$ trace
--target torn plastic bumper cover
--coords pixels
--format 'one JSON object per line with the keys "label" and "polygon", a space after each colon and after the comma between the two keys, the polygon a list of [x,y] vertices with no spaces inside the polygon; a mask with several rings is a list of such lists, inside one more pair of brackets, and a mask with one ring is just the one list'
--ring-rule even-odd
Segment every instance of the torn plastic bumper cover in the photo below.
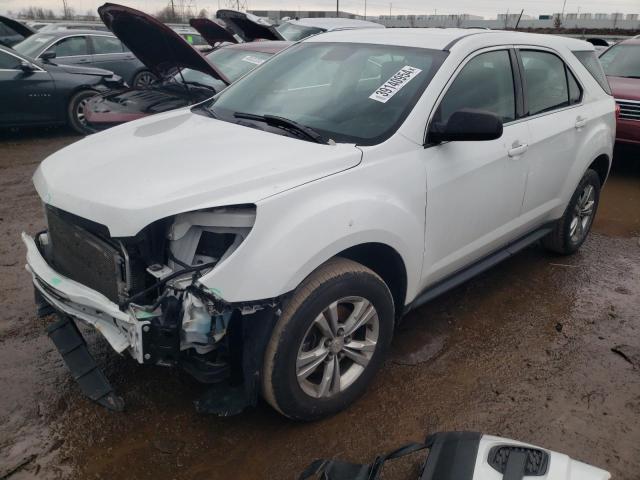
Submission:
{"label": "torn plastic bumper cover", "polygon": [[[261,362],[276,316],[277,304],[273,301],[254,304],[232,305],[218,299],[194,285],[189,285],[182,290],[179,297],[163,293],[153,306],[140,306],[130,302],[118,305],[101,293],[60,274],[50,266],[45,258],[46,252],[40,235],[35,239],[23,233],[22,238],[27,248],[27,269],[33,277],[39,311],[44,313],[49,305],[59,314],[60,320],[51,327],[50,335],[84,393],[93,400],[109,408],[121,410],[124,404],[113,392],[107,380],[97,367],[73,321],[78,320],[96,328],[119,354],[127,351],[140,363],[168,366],[179,366],[203,383],[216,384],[195,403],[199,412],[223,415],[232,415],[257,402]],[[197,324],[200,316],[211,320],[210,330],[201,333]]]}
{"label": "torn plastic bumper cover", "polygon": [[428,436],[424,443],[413,443],[376,458],[372,464],[354,464],[337,460],[316,460],[300,475],[299,480],[315,478],[326,480],[376,480],[380,477],[384,463],[426,449],[429,453],[418,474],[418,480],[520,480],[536,478],[542,480],[606,480],[611,477],[608,472],[572,459],[566,455],[508,439],[486,435],[474,432],[442,432]]}

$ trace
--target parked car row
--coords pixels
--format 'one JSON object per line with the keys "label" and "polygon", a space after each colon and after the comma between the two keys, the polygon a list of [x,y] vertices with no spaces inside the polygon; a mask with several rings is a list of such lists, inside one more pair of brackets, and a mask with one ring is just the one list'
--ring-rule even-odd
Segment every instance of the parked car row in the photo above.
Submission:
{"label": "parked car row", "polygon": [[[218,48],[204,57],[188,45],[176,32],[153,17],[137,10],[117,5],[106,5],[99,8],[99,13],[104,22],[141,61],[157,80],[154,85],[141,87],[135,85],[131,88],[113,90],[92,99],[87,106],[88,129],[102,129],[153,114],[175,109],[200,102],[211,97],[274,54],[287,47],[291,43],[280,41],[268,41],[231,44]],[[200,20],[194,25],[208,27],[205,34],[212,43],[221,39],[210,30],[211,20]],[[160,52],[155,45],[164,45]]]}
{"label": "parked car row", "polygon": [[0,126],[51,125],[66,123],[79,132],[86,131],[85,109],[88,99],[99,93],[123,86],[123,80],[110,71],[94,68],[87,68],[77,65],[67,65],[39,62],[7,47],[0,46],[0,120]]}
{"label": "parked car row", "polygon": [[[106,69],[123,79],[117,88],[86,103],[91,91],[83,76],[77,82],[85,86],[81,102],[74,106],[68,106],[67,121],[74,129],[85,134],[133,119],[196,103],[210,97],[274,54],[290,45],[276,28],[265,20],[250,14],[228,10],[218,10],[215,21],[207,19],[192,19],[190,27],[169,27],[142,12],[119,5],[106,4],[98,10],[104,23],[54,23],[42,26],[38,32],[12,19],[0,18],[0,25],[12,32],[11,36],[0,36],[0,40],[13,46],[15,58],[35,68],[21,70],[11,76],[11,83],[5,91],[13,91],[22,81],[26,92],[38,84],[33,82],[33,72],[55,71],[57,64],[98,68],[95,78],[104,78]],[[58,123],[60,115],[47,116],[43,112],[49,110],[45,104],[39,106],[43,111],[37,118],[29,113],[29,105],[25,104],[23,113],[19,104],[13,104],[17,110],[5,116],[1,125],[15,126],[33,123]],[[344,28],[356,28],[351,21],[339,18],[337,24],[304,30],[307,35],[334,28],[342,22]],[[66,90],[49,89],[47,96],[61,96],[59,103],[69,104],[71,97],[66,96]],[[212,51],[205,59],[193,49],[203,52]],[[94,93],[104,92],[104,88],[95,88]],[[83,69],[83,75],[89,75],[89,69]],[[29,94],[36,96],[43,93],[38,91]],[[72,69],[65,69],[70,76]],[[369,27],[363,23],[360,28]]]}

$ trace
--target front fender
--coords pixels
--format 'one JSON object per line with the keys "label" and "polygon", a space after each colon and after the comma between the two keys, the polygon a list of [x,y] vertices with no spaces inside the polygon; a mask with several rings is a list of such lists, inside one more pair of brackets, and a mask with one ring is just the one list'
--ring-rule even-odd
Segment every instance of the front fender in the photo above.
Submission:
{"label": "front fender", "polygon": [[249,236],[232,255],[201,279],[201,283],[229,302],[249,301],[276,297],[293,290],[315,269],[329,259],[346,249],[364,243],[375,242],[387,245],[399,253],[407,268],[407,298],[414,297],[421,271],[424,243],[424,178],[406,177],[407,190],[411,190],[411,184],[422,185],[422,201],[409,194],[398,196],[383,176],[365,180],[367,167],[357,168],[319,180],[262,201],[257,204],[256,222]]}

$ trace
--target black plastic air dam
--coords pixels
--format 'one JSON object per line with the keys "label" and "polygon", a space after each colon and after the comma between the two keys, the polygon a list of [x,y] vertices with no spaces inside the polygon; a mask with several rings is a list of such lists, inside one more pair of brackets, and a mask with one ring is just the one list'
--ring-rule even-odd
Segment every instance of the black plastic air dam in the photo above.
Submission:
{"label": "black plastic air dam", "polygon": [[64,315],[60,314],[58,320],[47,327],[48,335],[60,353],[65,363],[71,372],[74,379],[79,385],[83,394],[99,404],[111,410],[120,411],[124,410],[124,400],[116,394],[105,376],[97,365],[93,357],[88,350],[84,340],[73,320]]}

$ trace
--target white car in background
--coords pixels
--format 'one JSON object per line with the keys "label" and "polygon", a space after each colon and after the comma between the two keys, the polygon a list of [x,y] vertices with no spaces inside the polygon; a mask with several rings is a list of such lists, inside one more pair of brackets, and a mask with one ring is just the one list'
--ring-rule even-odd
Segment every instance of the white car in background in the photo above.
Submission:
{"label": "white car in background", "polygon": [[[592,44],[574,39],[525,33],[452,29],[364,29],[330,32],[301,41],[266,62],[210,100],[198,105],[135,121],[78,141],[47,158],[34,174],[35,187],[45,205],[49,230],[33,237],[23,233],[29,270],[42,302],[60,312],[61,329],[69,329],[69,318],[95,326],[117,352],[129,352],[139,363],[182,366],[201,381],[239,384],[247,404],[254,403],[259,392],[276,410],[293,419],[310,420],[337,413],[361,396],[384,360],[397,320],[407,312],[539,240],[559,255],[575,253],[588,235],[611,163],[615,133],[615,101],[602,86],[605,81]],[[53,339],[66,356],[70,342]]]}
{"label": "white car in background", "polygon": [[381,29],[386,27],[378,23],[363,20],[343,18],[316,17],[312,18],[289,19],[276,27],[276,30],[283,36],[285,40],[294,41],[298,41],[310,36],[325,32],[349,29],[370,29],[372,28]]}

